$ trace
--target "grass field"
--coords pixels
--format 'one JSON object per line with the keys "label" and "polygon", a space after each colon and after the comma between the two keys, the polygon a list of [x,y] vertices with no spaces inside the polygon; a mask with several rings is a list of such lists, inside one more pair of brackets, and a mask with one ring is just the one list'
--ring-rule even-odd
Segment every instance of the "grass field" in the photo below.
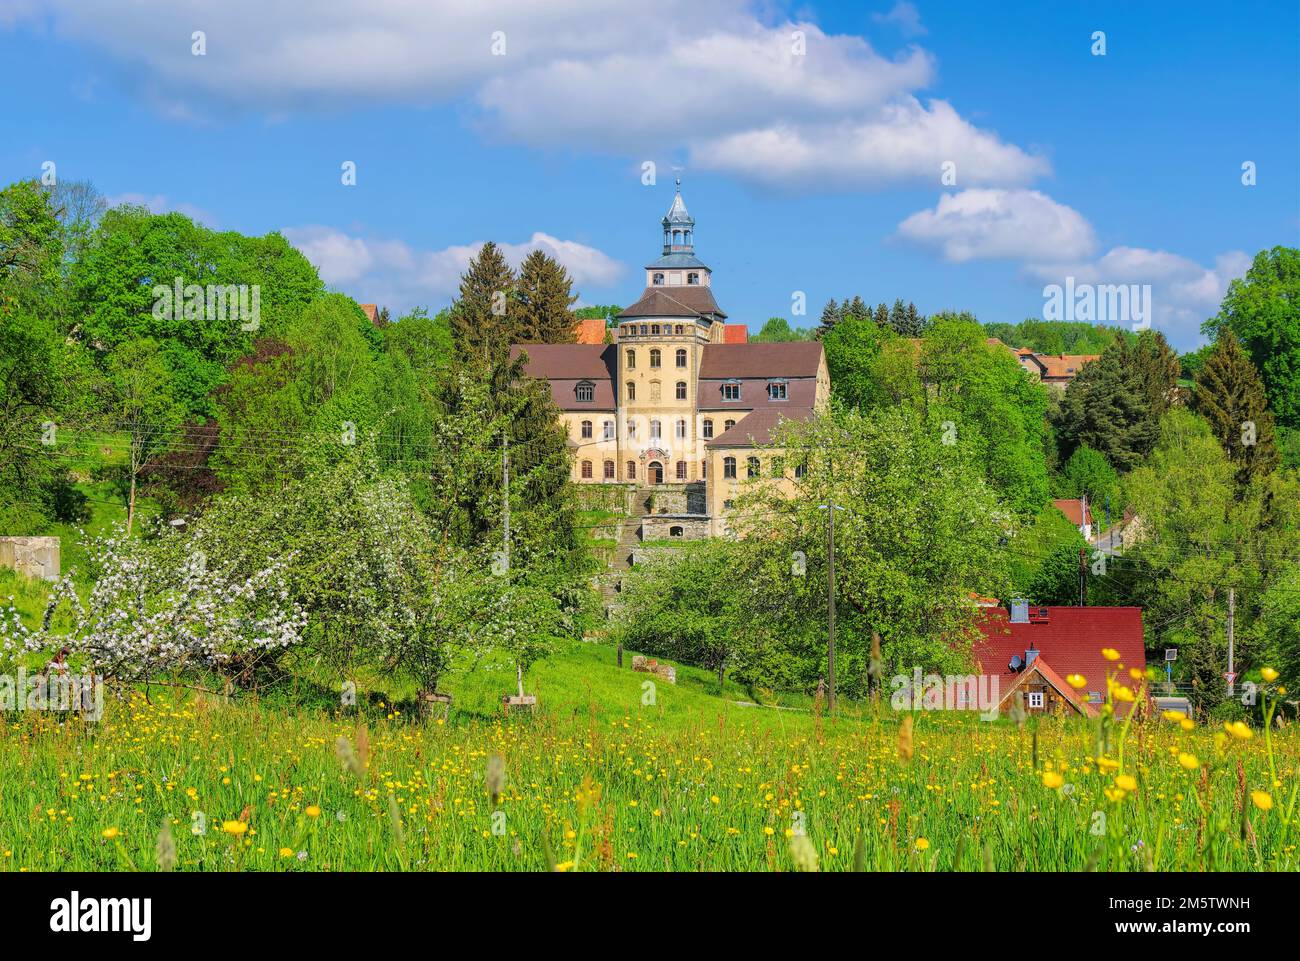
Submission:
{"label": "grass field", "polygon": [[290,692],[231,700],[170,688],[109,703],[98,725],[36,713],[8,713],[0,746],[0,860],[4,870],[155,870],[160,856],[180,870],[787,870],[816,861],[821,870],[1297,870],[1296,830],[1284,817],[1295,801],[1300,742],[1292,727],[1267,741],[1260,730],[1247,739],[1155,719],[1112,730],[1099,764],[1094,723],[1046,718],[1023,727],[951,713],[916,714],[909,738],[903,716],[851,703],[833,720],[806,705],[783,710],[742,706],[746,693],[690,668],[679,668],[679,684],[644,687],[648,676],[615,667],[612,649],[581,643],[536,667],[527,682],[543,703],[538,716],[499,717],[495,701],[513,679],[503,672],[474,670],[451,680],[455,705],[448,718],[421,722],[381,698],[360,698],[361,714],[291,704]]}

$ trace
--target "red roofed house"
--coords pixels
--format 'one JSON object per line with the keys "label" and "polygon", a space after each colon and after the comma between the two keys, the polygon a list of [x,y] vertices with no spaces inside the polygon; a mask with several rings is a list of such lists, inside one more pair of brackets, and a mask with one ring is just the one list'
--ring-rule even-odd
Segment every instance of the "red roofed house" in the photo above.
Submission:
{"label": "red roofed house", "polygon": [[[1015,601],[1010,612],[1001,606],[982,610],[979,625],[983,636],[975,642],[973,651],[979,672],[999,678],[998,696],[1001,711],[1009,709],[1016,692],[1024,692],[1024,704],[1029,713],[1063,710],[1094,717],[1106,699],[1108,675],[1115,673],[1128,686],[1135,687],[1128,675],[1129,668],[1146,669],[1141,608],[1129,607],[1032,606],[1023,601]],[[1085,678],[1085,686],[1077,690],[1065,680],[1073,674]],[[1116,716],[1125,717],[1133,704],[1116,701]],[[1119,652],[1118,661],[1107,661],[1101,652],[1104,647]]]}
{"label": "red roofed house", "polygon": [[725,324],[723,331],[723,343],[732,344],[742,344],[748,342],[748,329],[746,324]]}
{"label": "red roofed house", "polygon": [[1085,496],[1080,498],[1054,499],[1052,503],[1080,532],[1089,541],[1093,536],[1093,517]]}
{"label": "red roofed house", "polygon": [[1045,384],[1061,391],[1072,381],[1085,364],[1098,359],[1100,355],[1040,354],[1029,348],[1021,348],[1012,350],[1020,366]]}

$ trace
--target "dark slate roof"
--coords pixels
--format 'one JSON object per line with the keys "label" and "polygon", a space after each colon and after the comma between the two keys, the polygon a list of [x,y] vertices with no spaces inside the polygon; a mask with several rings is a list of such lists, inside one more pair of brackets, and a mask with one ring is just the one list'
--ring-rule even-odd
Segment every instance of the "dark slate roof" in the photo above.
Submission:
{"label": "dark slate roof", "polygon": [[704,346],[699,375],[700,379],[803,377],[816,377],[824,348],[820,342],[808,342],[774,343],[708,344]]}
{"label": "dark slate roof", "polygon": [[712,439],[705,445],[711,448],[730,447],[746,448],[764,445],[771,442],[773,429],[783,420],[803,421],[811,418],[814,410],[810,407],[771,407],[752,411],[733,427]]}
{"label": "dark slate roof", "polygon": [[646,265],[646,269],[663,268],[694,268],[709,269],[705,264],[692,254],[682,253],[669,253]]}
{"label": "dark slate roof", "polygon": [[727,315],[718,307],[710,288],[702,286],[651,286],[646,288],[639,300],[618,315],[619,320],[643,317],[699,317],[711,315],[723,319]]}
{"label": "dark slate roof", "polygon": [[[785,400],[774,400],[769,397],[767,388],[772,379],[786,379],[779,377],[701,379],[698,386],[698,406],[701,411],[732,411],[741,412],[771,408],[778,411],[790,408],[813,407],[816,401],[816,380],[812,378],[787,378]],[[722,385],[739,380],[741,389],[739,401],[723,401],[722,396]]]}
{"label": "dark slate roof", "polygon": [[[525,350],[528,359],[524,369],[528,376],[548,380],[554,401],[560,409],[568,411],[590,410],[595,411],[612,411],[616,409],[614,386],[616,367],[616,346],[610,345],[563,344],[514,345],[511,349],[512,359]],[[590,403],[577,401],[576,387],[584,380],[594,385],[594,400]]]}

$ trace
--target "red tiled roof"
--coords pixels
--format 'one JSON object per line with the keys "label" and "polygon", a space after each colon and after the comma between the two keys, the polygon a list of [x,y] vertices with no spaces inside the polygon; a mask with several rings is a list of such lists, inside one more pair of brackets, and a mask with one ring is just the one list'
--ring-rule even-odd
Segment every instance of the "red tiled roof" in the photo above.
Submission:
{"label": "red tiled roof", "polygon": [[1083,501],[1077,497],[1067,499],[1054,499],[1052,503],[1075,527],[1080,527],[1086,523],[1091,528],[1093,521],[1090,506],[1085,509]]}
{"label": "red tiled roof", "polygon": [[[1088,684],[1079,695],[1080,702],[1088,702],[1087,693],[1096,692],[1105,697],[1107,676],[1122,663],[1126,673],[1129,668],[1146,669],[1141,608],[1134,607],[1046,607],[1047,619],[1038,616],[1043,607],[1031,606],[1031,622],[1012,624],[1007,610],[1001,607],[982,611],[979,625],[982,635],[972,647],[979,672],[1001,676],[1003,691],[1008,690],[1020,676],[1009,668],[1011,658],[1018,655],[1023,660],[1030,646],[1039,652],[1034,663],[1046,665],[1059,680],[1074,673],[1083,676]],[[1103,648],[1113,648],[1121,654],[1118,662],[1107,662],[1100,653]],[[1117,704],[1117,714],[1126,715],[1129,705]]]}
{"label": "red tiled roof", "polygon": [[369,303],[365,304],[359,304],[360,307],[372,324],[376,322],[377,318],[378,308],[376,304]]}
{"label": "red tiled roof", "polygon": [[605,341],[606,323],[603,318],[591,318],[578,321],[574,329],[576,343],[584,345],[603,345]]}
{"label": "red tiled roof", "polygon": [[728,344],[742,344],[748,342],[748,329],[746,324],[724,324],[724,338],[723,343]]}
{"label": "red tiled roof", "polygon": [[999,705],[1006,704],[1017,689],[1027,684],[1030,678],[1037,675],[1047,682],[1081,714],[1087,716],[1094,716],[1098,713],[1099,705],[1089,704],[1086,698],[1081,697],[1040,655],[1028,668],[1022,669],[1009,688],[1000,688]]}
{"label": "red tiled roof", "polygon": [[1098,359],[1101,355],[1071,355],[1061,354],[1057,355],[1035,354],[1035,356],[1045,367],[1044,377],[1071,379],[1078,374],[1084,364]]}

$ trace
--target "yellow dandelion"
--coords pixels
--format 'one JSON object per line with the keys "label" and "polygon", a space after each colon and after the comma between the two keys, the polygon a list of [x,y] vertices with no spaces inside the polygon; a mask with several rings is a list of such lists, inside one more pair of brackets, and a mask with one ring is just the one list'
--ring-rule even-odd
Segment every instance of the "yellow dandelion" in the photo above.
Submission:
{"label": "yellow dandelion", "polygon": [[1178,757],[1179,764],[1187,770],[1195,770],[1200,767],[1200,763],[1198,759],[1195,755],[1185,752],[1181,752]]}
{"label": "yellow dandelion", "polygon": [[294,853],[293,849],[288,847],[282,847],[279,851],[279,855],[286,858],[288,857],[292,857]]}
{"label": "yellow dandelion", "polygon": [[1045,787],[1055,790],[1061,788],[1064,782],[1063,776],[1059,773],[1055,772],[1045,772],[1042,777],[1042,782]]}
{"label": "yellow dandelion", "polygon": [[929,849],[930,843],[925,837],[918,837],[915,842],[915,846],[918,851],[924,851]]}
{"label": "yellow dandelion", "polygon": [[1261,671],[1261,675],[1266,682],[1273,682],[1277,680],[1280,675],[1278,671],[1270,667],[1264,667]]}
{"label": "yellow dandelion", "polygon": [[1131,775],[1124,774],[1117,777],[1115,782],[1116,786],[1128,792],[1134,791],[1137,786],[1136,778]]}
{"label": "yellow dandelion", "polygon": [[310,817],[315,818],[320,816],[321,812],[321,808],[316,805],[311,805],[306,808],[305,813]]}
{"label": "yellow dandelion", "polygon": [[1183,718],[1180,722],[1180,727],[1186,731],[1192,731],[1195,727],[1195,722],[1189,718]]}
{"label": "yellow dandelion", "polygon": [[112,840],[119,836],[120,830],[116,827],[110,827],[102,831],[102,836],[108,840]]}
{"label": "yellow dandelion", "polygon": [[1068,675],[1066,678],[1067,683],[1076,690],[1080,690],[1086,687],[1087,682],[1085,677],[1077,673]]}
{"label": "yellow dandelion", "polygon": [[1167,710],[1162,713],[1162,717],[1166,720],[1172,722],[1178,722],[1186,719],[1186,713],[1180,710]]}
{"label": "yellow dandelion", "polygon": [[235,836],[241,836],[248,831],[248,823],[241,821],[235,820],[233,821],[224,821],[222,824],[222,831]]}
{"label": "yellow dandelion", "polygon": [[1274,803],[1272,796],[1268,792],[1255,790],[1251,792],[1251,797],[1252,801],[1256,807],[1263,811],[1268,811],[1272,809]]}
{"label": "yellow dandelion", "polygon": [[1225,722],[1224,729],[1235,738],[1243,740],[1249,740],[1253,735],[1253,730],[1242,721],[1236,721],[1231,723]]}

